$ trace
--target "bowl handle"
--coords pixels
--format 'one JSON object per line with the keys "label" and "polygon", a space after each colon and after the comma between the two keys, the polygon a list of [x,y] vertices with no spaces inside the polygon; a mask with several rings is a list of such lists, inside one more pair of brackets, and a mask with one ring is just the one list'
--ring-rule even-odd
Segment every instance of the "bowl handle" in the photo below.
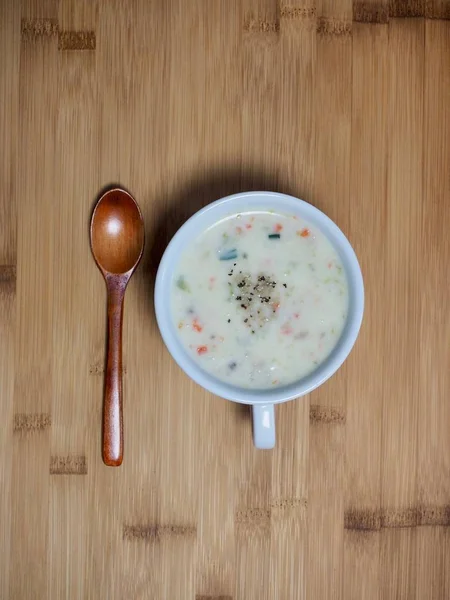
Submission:
{"label": "bowl handle", "polygon": [[274,404],[266,404],[262,405],[258,404],[252,406],[253,418],[253,437],[256,448],[261,449],[272,449],[275,445],[275,421]]}

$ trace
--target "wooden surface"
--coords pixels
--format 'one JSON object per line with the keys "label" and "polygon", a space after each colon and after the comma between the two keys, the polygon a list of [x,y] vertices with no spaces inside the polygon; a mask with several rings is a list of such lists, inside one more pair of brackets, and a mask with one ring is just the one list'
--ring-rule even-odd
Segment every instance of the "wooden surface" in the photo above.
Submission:
{"label": "wooden surface", "polygon": [[[449,376],[450,142],[450,6],[448,0],[363,2],[243,0],[0,0],[0,410],[0,599],[297,600],[448,599],[450,595],[450,384]],[[211,396],[189,381],[171,359],[158,334],[152,303],[153,276],[165,244],[184,219],[206,203],[236,191],[257,189],[287,192],[310,201],[336,221],[354,245],[364,271],[367,303],[363,327],[354,351],[339,373],[309,397],[277,407],[278,444],[274,451],[256,451],[252,445],[249,410]],[[134,194],[144,213],[147,243],[144,258],[130,284],[125,303],[124,340],[124,461],[121,468],[105,468],[101,458],[101,415],[105,343],[106,296],[104,282],[90,254],[88,228],[94,202],[104,185],[120,182]]]}

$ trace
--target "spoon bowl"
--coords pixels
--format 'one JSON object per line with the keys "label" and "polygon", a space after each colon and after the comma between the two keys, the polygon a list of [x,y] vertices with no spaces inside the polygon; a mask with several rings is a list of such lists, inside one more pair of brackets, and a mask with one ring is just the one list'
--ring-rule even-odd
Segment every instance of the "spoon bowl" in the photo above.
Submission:
{"label": "spoon bowl", "polygon": [[101,270],[113,274],[123,274],[128,272],[136,266],[142,254],[144,238],[144,229],[142,215],[134,199],[122,189],[115,189],[109,191],[102,196],[95,207],[91,224],[91,244],[94,257]]}
{"label": "spoon bowl", "polygon": [[127,285],[142,256],[144,245],[144,225],[141,211],[132,196],[122,188],[114,188],[102,195],[95,206],[91,221],[90,235],[92,254],[105,279],[107,289],[108,325],[108,334],[103,413],[103,460],[107,466],[119,466],[123,459],[122,340],[122,329],[124,296]]}

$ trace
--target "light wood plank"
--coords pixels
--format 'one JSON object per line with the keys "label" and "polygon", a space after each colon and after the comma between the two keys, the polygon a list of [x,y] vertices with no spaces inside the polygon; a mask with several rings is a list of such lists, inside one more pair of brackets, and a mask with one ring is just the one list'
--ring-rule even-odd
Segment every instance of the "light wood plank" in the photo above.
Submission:
{"label": "light wood plank", "polygon": [[0,138],[3,143],[3,150],[0,162],[0,337],[0,406],[3,416],[3,426],[0,432],[0,548],[4,549],[0,563],[0,597],[8,597],[9,593],[11,560],[10,546],[11,538],[11,501],[13,422],[14,361],[15,321],[16,258],[16,236],[17,220],[16,216],[17,198],[18,109],[19,86],[20,16],[20,5],[11,0],[2,3],[0,7],[0,55],[4,57],[0,71],[0,87],[2,98],[0,105]]}
{"label": "light wood plank", "polygon": [[424,24],[423,20],[413,21],[391,20],[389,24],[389,91],[388,114],[389,147],[387,185],[386,263],[385,296],[387,300],[384,322],[387,334],[386,348],[390,350],[384,353],[383,403],[382,480],[381,503],[383,513],[382,525],[395,528],[383,530],[381,541],[382,596],[388,598],[416,598],[416,573],[413,567],[416,558],[416,530],[396,530],[395,526],[416,525],[411,517],[417,504],[417,444],[419,393],[419,329],[421,305],[421,229],[423,193],[423,100],[424,66]]}
{"label": "light wood plank", "polygon": [[[14,435],[13,452],[11,551],[12,555],[10,585],[11,597],[43,598],[47,597],[50,574],[47,555],[48,536],[49,464],[50,459],[49,442],[53,396],[52,364],[53,256],[54,223],[53,214],[57,174],[55,170],[57,98],[57,39],[39,29],[34,37],[22,37],[19,86],[20,98],[19,163],[26,176],[18,178],[18,193],[17,270],[17,318],[15,364],[14,412],[25,416],[25,420],[40,414],[42,426],[25,428]],[[44,16],[54,20],[57,14],[49,12]],[[23,6],[23,15],[31,7]]]}
{"label": "light wood plank", "polygon": [[[351,194],[350,229],[352,242],[359,259],[364,279],[366,302],[363,326],[357,343],[349,359],[347,373],[348,378],[346,450],[346,480],[344,526],[344,599],[379,598],[379,537],[380,515],[382,415],[384,366],[383,357],[388,350],[386,331],[380,325],[385,313],[385,234],[387,218],[387,144],[388,140],[387,117],[388,34],[387,25],[368,26],[353,23]],[[370,378],[365,375],[369,364],[372,374]]]}
{"label": "light wood plank", "polygon": [[[66,52],[58,52],[58,93],[57,146],[64,150],[56,156],[58,178],[54,216],[55,229],[53,263],[54,276],[53,297],[53,347],[59,350],[53,354],[53,381],[55,400],[53,412],[50,448],[49,547],[49,569],[52,574],[49,587],[49,597],[87,598],[89,516],[86,477],[92,467],[89,440],[92,431],[97,438],[101,425],[91,407],[97,401],[89,381],[99,378],[92,374],[89,348],[93,334],[103,336],[105,331],[99,326],[98,311],[92,310],[92,299],[100,293],[97,271],[92,263],[90,249],[82,232],[86,233],[94,200],[100,186],[98,168],[98,123],[95,51]],[[95,28],[95,2],[90,8],[64,1],[60,5],[59,30],[76,30],[82,28]],[[74,545],[80,550],[73,554]]]}
{"label": "light wood plank", "polygon": [[424,136],[423,203],[424,203],[421,232],[421,263],[424,267],[420,274],[422,301],[419,328],[420,339],[419,360],[420,373],[418,418],[421,425],[418,429],[417,481],[419,506],[429,514],[430,524],[438,527],[427,527],[420,531],[418,539],[418,597],[425,595],[442,599],[450,592],[446,578],[447,564],[450,547],[448,533],[440,528],[450,526],[449,500],[450,494],[450,457],[448,439],[450,420],[449,394],[450,386],[450,321],[448,317],[448,304],[450,245],[450,211],[449,207],[450,187],[449,167],[450,153],[447,142],[450,136],[450,119],[448,99],[450,84],[450,22],[428,21],[425,28]]}

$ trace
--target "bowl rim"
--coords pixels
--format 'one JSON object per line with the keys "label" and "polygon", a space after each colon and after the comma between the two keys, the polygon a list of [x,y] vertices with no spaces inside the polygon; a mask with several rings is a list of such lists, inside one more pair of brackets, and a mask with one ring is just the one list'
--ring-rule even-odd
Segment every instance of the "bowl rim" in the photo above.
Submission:
{"label": "bowl rim", "polygon": [[[245,404],[278,404],[306,395],[321,385],[337,371],[351,352],[360,331],[364,309],[364,283],[359,263],[351,244],[335,222],[319,209],[305,201],[286,194],[265,191],[257,192],[240,192],[224,197],[207,205],[192,215],[177,231],[168,244],[161,259],[156,276],[154,294],[155,313],[161,336],[171,356],[183,371],[194,381],[208,391],[225,399]],[[208,227],[199,225],[207,216],[211,217],[229,206],[231,215],[240,212],[239,208],[235,207],[236,203],[251,204],[256,211],[259,201],[261,205],[269,200],[278,201],[292,209],[292,213],[302,217],[319,228],[340,255],[346,274],[349,287],[349,309],[345,327],[337,344],[328,357],[311,373],[296,382],[281,387],[265,390],[241,388],[226,383],[205,372],[187,353],[180,342],[171,319],[171,306],[167,299],[173,276],[173,270],[177,262],[178,250],[192,239],[191,231],[197,235]],[[224,215],[212,220],[211,224],[223,218]],[[282,214],[287,210],[279,209]],[[249,210],[248,206],[241,211]]]}

